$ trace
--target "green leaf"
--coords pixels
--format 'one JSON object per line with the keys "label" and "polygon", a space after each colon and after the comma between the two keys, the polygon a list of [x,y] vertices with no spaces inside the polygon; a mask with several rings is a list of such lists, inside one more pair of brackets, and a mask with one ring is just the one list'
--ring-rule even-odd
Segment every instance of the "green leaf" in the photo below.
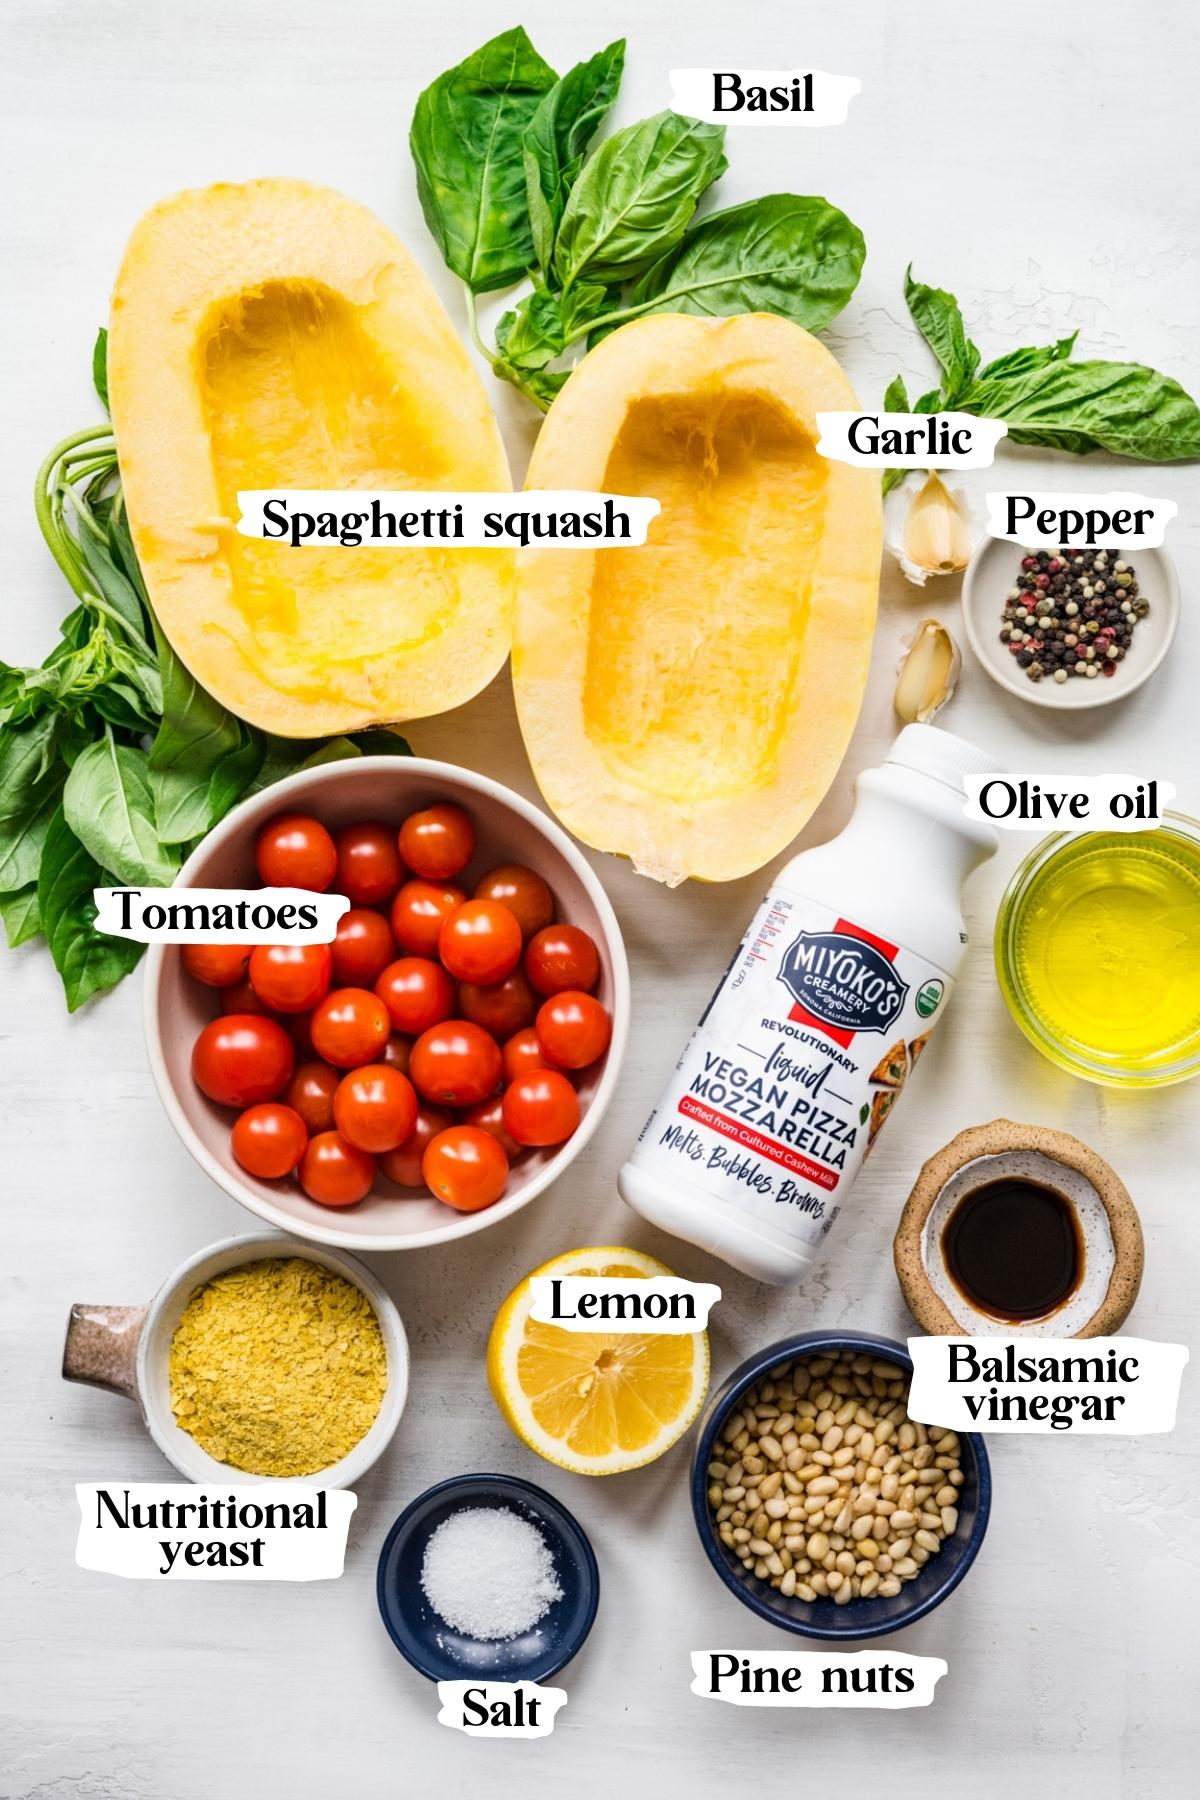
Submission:
{"label": "green leaf", "polygon": [[631,307],[656,302],[645,310],[720,315],[767,310],[813,331],[821,329],[846,305],[858,282],[866,254],[862,234],[843,213],[822,198],[775,194],[741,204],[704,218],[642,276],[630,295]]}
{"label": "green leaf", "polygon": [[123,572],[118,568],[106,549],[93,539],[87,531],[80,533],[80,546],[88,572],[98,594],[133,641],[140,646],[147,658],[151,657],[146,618],[141,599]]}
{"label": "green leaf", "polygon": [[385,755],[412,756],[413,752],[407,740],[400,734],[385,725],[367,728],[351,734],[349,740],[363,756]]}
{"label": "green leaf", "polygon": [[98,331],[93,350],[92,367],[93,382],[98,396],[107,411],[109,406],[107,371],[107,347],[108,333],[106,328],[102,327]]}
{"label": "green leaf", "polygon": [[943,403],[943,397],[940,389],[934,388],[921,395],[914,404],[912,409],[914,413],[926,415],[936,413],[941,407]]}
{"label": "green leaf", "polygon": [[1007,378],[1041,368],[1053,362],[1066,360],[1070,357],[1078,335],[1077,331],[1049,346],[1020,348],[995,359],[979,371],[978,379],[982,381],[989,378]]}
{"label": "green leaf", "polygon": [[9,948],[13,948],[40,935],[42,930],[37,898],[36,882],[32,882],[16,892],[0,896],[0,916],[3,920]]}
{"label": "green leaf", "polygon": [[905,298],[914,322],[934,353],[942,369],[945,405],[951,409],[973,378],[980,361],[980,350],[967,338],[959,305],[954,294],[914,281],[910,264],[905,277]]}
{"label": "green leaf", "polygon": [[24,887],[36,879],[46,833],[57,806],[65,771],[57,759],[58,724],[54,716],[46,712],[22,727],[5,726],[0,732],[0,892],[11,892]]}
{"label": "green leaf", "polygon": [[973,414],[1005,420],[1012,441],[1082,454],[1101,449],[1142,461],[1163,462],[1200,458],[1200,409],[1179,383],[1139,363],[1054,361],[1020,375],[979,379],[960,400],[963,408]]}
{"label": "green leaf", "polygon": [[562,352],[564,345],[564,321],[558,298],[548,290],[540,289],[524,297],[515,309],[504,314],[496,328],[496,345],[501,358],[512,368],[524,371],[541,369]]}
{"label": "green leaf", "polygon": [[523,377],[523,385],[541,407],[543,411],[547,411],[569,377],[570,370],[544,370],[529,373]]}
{"label": "green leaf", "polygon": [[38,875],[37,898],[44,932],[63,983],[69,1011],[74,1012],[95,993],[117,984],[136,964],[145,949],[142,944],[96,932],[94,925],[96,909],[92,896],[94,887],[109,885],[104,872],[70,830],[60,806],[50,822]]}
{"label": "green leaf", "polygon": [[565,290],[581,279],[607,286],[636,279],[676,245],[688,227],[700,196],[727,166],[723,151],[724,129],[667,110],[615,133],[588,158],[571,192],[558,231],[553,261],[554,276]]}
{"label": "green leaf", "polygon": [[885,498],[894,488],[902,483],[909,470],[898,468],[889,468],[884,471],[881,478],[881,484],[882,494]]}
{"label": "green leaf", "polygon": [[163,844],[187,843],[204,835],[247,790],[262,765],[265,753],[264,737],[224,708],[194,679],[163,637],[159,645],[163,684],[163,719],[149,754],[149,772],[157,836]]}
{"label": "green leaf", "polygon": [[555,86],[557,74],[537,53],[523,28],[518,26],[492,39],[464,61],[437,78],[418,98],[410,135],[419,198],[427,225],[449,267],[476,295],[512,285],[526,274],[536,260],[527,203],[523,139],[542,97]]}
{"label": "green leaf", "polygon": [[62,805],[67,825],[92,858],[121,883],[169,887],[179,869],[179,857],[160,845],[154,821],[154,804],[149,775],[149,760],[145,751],[116,743],[110,730],[76,759],[63,788]]}
{"label": "green leaf", "polygon": [[899,412],[906,413],[911,411],[905,382],[902,375],[897,375],[887,387],[883,400],[883,411],[888,412]]}
{"label": "green leaf", "polygon": [[623,70],[625,39],[618,39],[592,58],[574,65],[540,100],[523,136],[523,160],[533,244],[539,265],[548,274],[551,268],[555,236],[571,189],[579,173],[591,139],[615,101]]}

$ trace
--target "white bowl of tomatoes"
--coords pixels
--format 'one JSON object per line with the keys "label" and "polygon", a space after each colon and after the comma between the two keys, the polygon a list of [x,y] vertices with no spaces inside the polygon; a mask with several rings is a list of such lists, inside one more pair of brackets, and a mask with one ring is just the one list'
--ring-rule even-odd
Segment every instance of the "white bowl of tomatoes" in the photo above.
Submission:
{"label": "white bowl of tomatoes", "polygon": [[238,806],[208,835],[182,868],[175,888],[297,887],[349,896],[332,946],[156,945],[148,951],[145,1020],[151,1069],[169,1117],[193,1157],[226,1192],[269,1223],[309,1240],[361,1250],[392,1251],[442,1243],[511,1217],[559,1176],[595,1132],[614,1091],[627,1038],[630,999],[627,962],[615,913],[589,863],[562,830],[533,804],[481,774],[418,758],[375,756],[294,773]]}

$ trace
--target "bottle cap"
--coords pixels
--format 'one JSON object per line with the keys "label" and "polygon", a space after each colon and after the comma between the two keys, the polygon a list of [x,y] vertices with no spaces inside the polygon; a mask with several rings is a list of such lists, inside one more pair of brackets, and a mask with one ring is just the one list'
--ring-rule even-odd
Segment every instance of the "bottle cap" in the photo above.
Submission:
{"label": "bottle cap", "polygon": [[887,764],[899,765],[940,781],[961,793],[963,789],[962,778],[967,775],[999,772],[1000,764],[987,752],[961,738],[934,726],[919,723],[906,725],[896,739],[885,760]]}

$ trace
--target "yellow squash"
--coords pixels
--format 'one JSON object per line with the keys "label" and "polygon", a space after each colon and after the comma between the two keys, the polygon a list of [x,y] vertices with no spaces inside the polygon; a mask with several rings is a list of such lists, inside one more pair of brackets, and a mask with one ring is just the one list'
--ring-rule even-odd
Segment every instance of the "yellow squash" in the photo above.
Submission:
{"label": "yellow squash", "polygon": [[761,866],[791,841],[823,798],[845,753],[864,694],[876,608],[881,544],[880,477],[818,456],[816,412],[855,408],[855,395],[835,358],[810,334],[777,316],[755,314],[722,319],[658,314],[616,330],[585,358],[558,396],[537,441],[527,486],[655,496],[662,504],[645,546],[594,551],[535,549],[520,554],[513,671],[521,727],[534,772],[548,804],[575,835],[597,848],[627,855],[645,873],[666,881],[735,879]]}
{"label": "yellow squash", "polygon": [[238,716],[285,736],[317,736],[444,711],[470,698],[494,676],[510,649],[513,569],[511,552],[433,548],[298,547],[238,535],[238,490],[278,487],[508,491],[511,485],[502,443],[480,382],[433,289],[398,240],[370,212],[336,192],[298,181],[275,179],[184,192],[151,209],[134,231],[114,291],[108,355],[111,409],[134,544],[161,627],[192,674]]}

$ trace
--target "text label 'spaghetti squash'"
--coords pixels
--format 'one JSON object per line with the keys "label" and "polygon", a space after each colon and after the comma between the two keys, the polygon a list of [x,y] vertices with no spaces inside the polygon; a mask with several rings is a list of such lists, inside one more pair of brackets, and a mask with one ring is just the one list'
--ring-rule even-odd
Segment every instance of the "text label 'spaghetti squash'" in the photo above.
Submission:
{"label": "text label 'spaghetti squash'", "polygon": [[285,736],[313,737],[441,712],[469,699],[493,677],[509,652],[513,553],[493,550],[291,546],[238,535],[238,490],[275,487],[508,491],[511,484],[500,436],[480,382],[433,289],[398,240],[369,211],[333,191],[288,179],[185,191],[150,210],[134,231],[115,285],[108,350],[111,409],[132,536],[153,606],[175,651],[198,680],[242,719]]}
{"label": "text label 'spaghetti squash'", "polygon": [[735,879],[761,866],[794,839],[824,796],[848,746],[865,689],[877,599],[881,543],[879,477],[818,456],[816,412],[854,408],[856,399],[837,361],[813,336],[777,316],[754,314],[722,319],[660,314],[619,328],[586,357],[556,399],[538,440],[527,479],[530,488],[595,489],[661,500],[645,546],[595,551],[531,550],[520,554],[513,673],[522,733],[542,793],[569,830],[594,847],[626,855],[644,872],[666,881]]}

